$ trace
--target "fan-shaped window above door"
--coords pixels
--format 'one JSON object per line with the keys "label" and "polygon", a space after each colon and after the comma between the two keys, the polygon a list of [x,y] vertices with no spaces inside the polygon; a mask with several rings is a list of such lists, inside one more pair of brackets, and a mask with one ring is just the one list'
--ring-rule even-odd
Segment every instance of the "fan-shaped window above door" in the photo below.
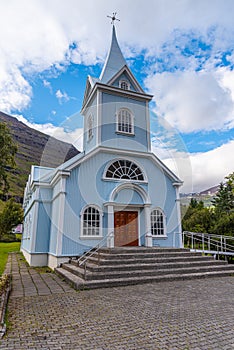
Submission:
{"label": "fan-shaped window above door", "polygon": [[105,175],[106,178],[122,179],[129,180],[133,180],[144,181],[145,179],[142,171],[139,167],[138,165],[131,161],[123,159],[121,159],[113,162],[108,168]]}

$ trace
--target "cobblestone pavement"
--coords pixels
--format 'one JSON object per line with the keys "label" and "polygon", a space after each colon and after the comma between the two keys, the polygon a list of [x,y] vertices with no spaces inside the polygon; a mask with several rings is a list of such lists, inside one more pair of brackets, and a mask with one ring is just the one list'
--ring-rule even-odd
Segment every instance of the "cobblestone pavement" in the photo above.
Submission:
{"label": "cobblestone pavement", "polygon": [[13,291],[11,295],[8,310],[8,330],[7,334],[0,343],[0,349],[20,350],[31,349],[73,350],[77,349],[114,350],[156,349],[185,350],[234,350],[234,277],[215,278],[187,281],[178,281],[105,289],[77,292],[73,290],[51,273],[39,273],[35,270],[27,267],[21,260],[16,260],[17,255],[12,255],[13,279]]}

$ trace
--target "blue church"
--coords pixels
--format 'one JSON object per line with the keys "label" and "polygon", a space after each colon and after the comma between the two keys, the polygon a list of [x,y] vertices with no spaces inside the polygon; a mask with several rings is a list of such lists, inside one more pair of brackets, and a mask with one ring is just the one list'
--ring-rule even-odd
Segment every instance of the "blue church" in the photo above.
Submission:
{"label": "blue church", "polygon": [[151,151],[149,103],[153,97],[143,90],[126,63],[117,41],[115,27],[113,23],[110,49],[99,79],[88,75],[81,113],[84,119],[83,144],[83,152],[56,168],[49,168],[38,166],[32,166],[25,191],[24,200],[25,219],[21,250],[29,264],[33,266],[47,266],[54,268],[72,256],[79,256],[99,243],[110,248],[126,246],[169,247],[182,247],[179,193],[179,188],[182,184],[181,180]]}

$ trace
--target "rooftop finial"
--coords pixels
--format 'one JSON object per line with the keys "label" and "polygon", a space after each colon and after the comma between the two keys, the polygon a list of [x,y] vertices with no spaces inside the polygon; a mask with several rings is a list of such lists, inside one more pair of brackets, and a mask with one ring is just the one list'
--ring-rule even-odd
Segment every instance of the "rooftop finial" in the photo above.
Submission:
{"label": "rooftop finial", "polygon": [[111,18],[112,22],[111,20],[111,24],[115,25],[114,24],[115,21],[117,21],[115,20],[120,21],[120,19],[117,19],[116,16],[117,12],[113,12],[113,15],[111,16],[107,15],[108,18]]}

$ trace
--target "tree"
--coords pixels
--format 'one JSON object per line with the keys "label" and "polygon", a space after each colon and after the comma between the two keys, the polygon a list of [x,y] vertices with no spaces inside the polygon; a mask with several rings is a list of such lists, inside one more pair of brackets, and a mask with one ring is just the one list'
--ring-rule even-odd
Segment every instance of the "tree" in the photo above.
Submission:
{"label": "tree", "polygon": [[15,160],[14,158],[17,151],[17,148],[13,140],[9,129],[5,123],[0,122],[0,190],[4,195],[9,189],[9,184],[7,180],[7,170],[10,168],[15,166]]}
{"label": "tree", "polygon": [[201,201],[198,202],[196,199],[192,198],[189,205],[188,209],[182,221],[182,224],[183,230],[187,231],[196,232],[210,232],[210,231],[212,224],[212,217],[213,215],[211,210],[207,208],[204,207],[204,203]]}
{"label": "tree", "polygon": [[23,211],[22,206],[18,203],[15,202],[13,198],[11,198],[11,199],[7,201],[1,213],[0,214],[0,240],[4,237],[11,235],[14,236],[12,232],[13,227],[17,226],[18,224],[22,223],[23,219]]}
{"label": "tree", "polygon": [[233,173],[225,177],[226,181],[220,183],[219,190],[216,195],[216,196],[213,201],[213,202],[215,209],[215,213],[218,217],[219,218],[225,214],[229,215],[233,212],[234,208],[234,171]]}

